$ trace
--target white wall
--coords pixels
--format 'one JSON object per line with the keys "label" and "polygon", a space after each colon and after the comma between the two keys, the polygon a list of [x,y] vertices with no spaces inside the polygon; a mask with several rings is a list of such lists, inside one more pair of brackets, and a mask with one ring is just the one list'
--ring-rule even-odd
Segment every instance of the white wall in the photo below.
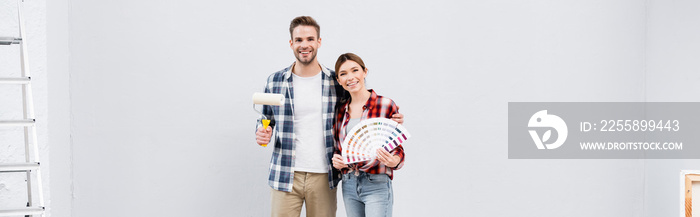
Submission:
{"label": "white wall", "polygon": [[[324,41],[319,59],[330,67],[338,54],[349,51],[362,55],[371,69],[369,83],[381,93],[396,99],[407,117],[407,126],[416,137],[408,148],[409,164],[396,179],[396,215],[454,215],[459,209],[475,215],[560,215],[588,203],[591,207],[578,211],[583,216],[622,216],[638,209],[642,186],[637,177],[642,165],[636,161],[506,161],[506,101],[570,101],[572,96],[581,101],[640,101],[642,60],[643,5],[632,2],[492,3],[407,3],[390,13],[396,3],[331,5],[319,3],[309,9],[303,4],[282,4],[214,2],[210,4],[179,2],[144,3],[139,1],[103,2],[73,1],[71,14],[71,99],[75,195],[73,216],[87,216],[105,209],[116,210],[110,216],[125,216],[133,213],[190,216],[199,211],[209,214],[227,213],[229,206],[242,216],[265,216],[268,211],[268,188],[265,181],[269,151],[254,146],[251,125],[255,117],[250,105],[250,94],[261,89],[265,76],[292,63],[286,28],[292,17],[303,14],[313,15],[321,24]],[[459,99],[448,106],[430,106],[450,99]],[[499,209],[503,204],[512,204],[514,209]],[[585,196],[587,192],[600,192],[604,195]],[[582,195],[564,201],[560,198]],[[467,134],[469,138],[450,138]]]}
{"label": "white wall", "polygon": [[[59,132],[70,132],[51,134],[59,143],[51,152],[70,155],[58,157],[61,176],[52,179],[51,188],[71,195],[55,195],[59,216],[269,216],[269,188],[266,181],[271,148],[256,147],[252,129],[256,115],[251,106],[251,93],[261,90],[266,76],[294,62],[288,43],[288,23],[296,15],[311,15],[321,23],[323,43],[318,59],[330,68],[339,54],[352,51],[363,57],[370,70],[368,84],[380,94],[393,98],[406,116],[406,126],[414,136],[406,146],[408,165],[395,175],[395,216],[667,216],[676,212],[675,202],[650,197],[665,180],[653,180],[666,169],[655,169],[653,161],[635,160],[507,160],[507,101],[656,101],[649,88],[655,59],[645,42],[657,24],[646,25],[654,15],[642,1],[435,1],[338,2],[243,2],[221,1],[95,1],[75,0],[49,3],[50,33],[50,41],[56,41],[56,47],[49,46],[50,65],[58,68],[50,86],[58,111],[50,110]],[[677,190],[671,190],[668,198],[676,198]]]}
{"label": "white wall", "polygon": [[[45,205],[51,206],[51,192],[48,184],[51,180],[48,137],[47,70],[46,46],[47,41],[46,30],[46,2],[42,0],[33,0],[23,3],[24,20],[26,36],[24,38],[28,48],[28,54],[29,72],[32,78],[32,92],[37,124],[37,134],[40,159],[42,167],[42,180],[44,184],[42,189],[45,197]],[[26,175],[22,173],[0,173],[0,209],[7,208],[16,208],[25,206],[27,201]],[[24,133],[22,127],[0,127],[0,163],[17,163],[25,161]],[[23,118],[22,107],[22,85],[0,85],[0,120],[18,120]],[[0,4],[0,36],[9,37],[19,37],[19,29],[17,1],[3,0]],[[12,45],[10,46],[0,46],[0,77],[21,77],[20,52],[20,45]],[[38,206],[38,199],[36,179],[34,179],[33,203]]]}
{"label": "white wall", "polygon": [[48,45],[46,49],[49,69],[48,77],[50,81],[48,86],[49,120],[49,135],[51,147],[51,163],[52,178],[48,184],[52,193],[51,199],[52,205],[48,210],[49,215],[61,217],[68,217],[72,216],[73,185],[72,158],[73,149],[71,143],[71,122],[69,84],[70,43],[69,36],[70,26],[69,17],[71,5],[69,0],[51,0],[46,3],[48,8],[46,12]]}
{"label": "white wall", "polygon": [[[700,79],[698,59],[700,55],[700,31],[697,27],[697,22],[700,18],[700,2],[694,1],[656,1],[649,1],[647,56],[647,66],[645,83],[647,87],[646,101],[671,102],[695,102],[700,101],[699,86]],[[645,168],[645,216],[686,216],[677,192],[683,186],[678,186],[680,170],[700,170],[700,160],[647,160]]]}

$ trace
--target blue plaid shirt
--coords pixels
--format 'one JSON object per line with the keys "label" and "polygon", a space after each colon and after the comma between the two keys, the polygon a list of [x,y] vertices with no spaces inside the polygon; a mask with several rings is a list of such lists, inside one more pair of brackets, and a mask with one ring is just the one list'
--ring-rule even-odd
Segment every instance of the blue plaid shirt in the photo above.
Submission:
{"label": "blue plaid shirt", "polygon": [[[284,106],[263,106],[263,112],[271,121],[270,126],[273,126],[273,135],[269,144],[274,144],[269,171],[269,185],[274,189],[281,191],[291,192],[294,178],[295,147],[294,120],[293,78],[291,70],[294,64],[269,76],[264,91],[266,93],[284,94],[285,98]],[[334,78],[334,71],[321,65],[322,71],[322,95],[323,97],[322,118],[324,129],[323,133],[328,165],[328,178],[330,189],[336,188],[341,176],[339,171],[332,167],[332,157],[334,152],[335,142],[333,135],[333,126],[335,122],[335,108],[337,97],[336,93],[342,90],[342,86],[340,86]],[[260,117],[257,122],[256,129],[261,126]]]}

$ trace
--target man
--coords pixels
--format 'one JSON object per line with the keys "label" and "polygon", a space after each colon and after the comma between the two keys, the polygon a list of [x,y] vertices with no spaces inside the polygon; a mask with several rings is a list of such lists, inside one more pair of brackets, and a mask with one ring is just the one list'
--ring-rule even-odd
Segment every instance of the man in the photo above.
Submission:
{"label": "man", "polygon": [[[299,216],[305,201],[307,216],[334,217],[336,212],[336,187],[341,178],[339,172],[331,166],[334,149],[333,125],[337,94],[344,90],[334,78],[334,71],[319,64],[316,57],[321,44],[320,27],[312,17],[302,16],[293,19],[290,25],[290,46],[296,58],[295,62],[290,66],[269,76],[265,88],[265,93],[285,94],[285,104],[280,106],[263,106],[263,113],[272,120],[270,126],[263,130],[259,118],[256,133],[256,140],[258,144],[274,143],[269,174],[269,184],[272,188],[271,193],[272,216]],[[399,123],[403,123],[403,115],[399,114],[391,117]],[[273,129],[276,133],[274,139],[271,140]]]}

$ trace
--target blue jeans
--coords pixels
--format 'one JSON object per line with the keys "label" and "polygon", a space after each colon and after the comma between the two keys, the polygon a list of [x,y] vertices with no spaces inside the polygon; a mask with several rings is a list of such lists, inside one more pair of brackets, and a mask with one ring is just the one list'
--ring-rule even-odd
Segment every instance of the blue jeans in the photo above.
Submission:
{"label": "blue jeans", "polygon": [[347,215],[349,217],[391,217],[393,204],[393,192],[391,179],[385,174],[370,174],[361,172],[357,175],[353,172],[343,175],[342,184],[343,198]]}

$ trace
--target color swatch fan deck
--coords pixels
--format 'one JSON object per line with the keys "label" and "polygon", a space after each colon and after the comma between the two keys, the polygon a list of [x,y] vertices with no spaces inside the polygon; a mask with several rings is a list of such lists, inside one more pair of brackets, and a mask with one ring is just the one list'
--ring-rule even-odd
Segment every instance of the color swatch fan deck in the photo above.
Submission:
{"label": "color swatch fan deck", "polygon": [[341,146],[342,148],[342,158],[346,164],[371,160],[376,159],[378,149],[382,148],[390,152],[411,137],[408,131],[401,125],[391,119],[383,118],[372,118],[360,122],[349,131]]}

